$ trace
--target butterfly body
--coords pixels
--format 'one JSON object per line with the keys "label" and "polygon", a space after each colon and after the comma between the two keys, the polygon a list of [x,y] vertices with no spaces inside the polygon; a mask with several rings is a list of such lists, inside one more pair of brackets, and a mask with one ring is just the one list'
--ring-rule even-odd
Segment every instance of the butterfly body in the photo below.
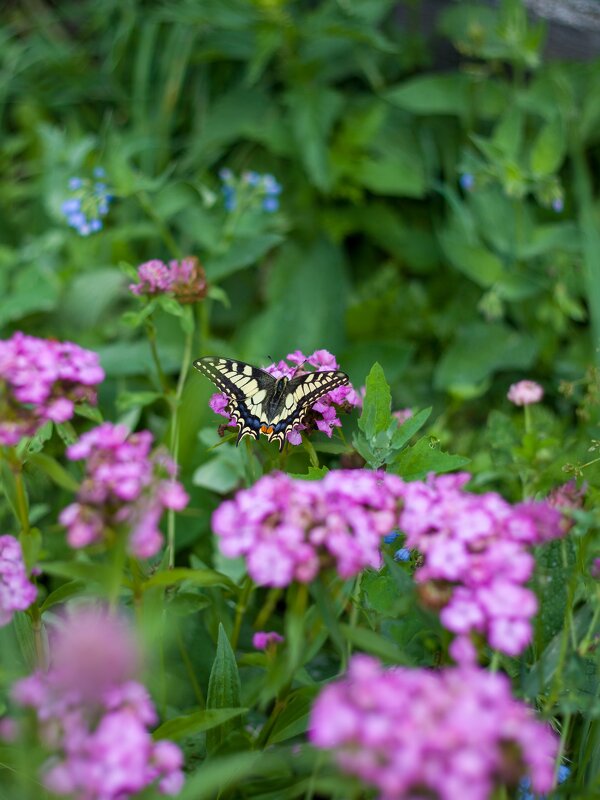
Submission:
{"label": "butterfly body", "polygon": [[312,405],[321,397],[338,387],[347,384],[349,380],[345,373],[338,371],[310,372],[290,378],[285,377],[275,378],[266,371],[240,361],[214,357],[204,357],[194,362],[194,366],[214,383],[220,391],[229,398],[228,411],[239,429],[237,444],[245,435],[258,439],[261,432],[271,440],[277,440],[282,450],[288,432],[301,423]]}

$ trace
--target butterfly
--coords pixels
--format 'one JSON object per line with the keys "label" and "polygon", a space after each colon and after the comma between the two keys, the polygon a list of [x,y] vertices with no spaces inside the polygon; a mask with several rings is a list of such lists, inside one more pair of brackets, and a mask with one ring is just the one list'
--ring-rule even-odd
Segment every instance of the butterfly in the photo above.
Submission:
{"label": "butterfly", "polygon": [[341,386],[349,383],[348,375],[340,371],[315,371],[289,378],[285,377],[275,378],[267,372],[244,362],[216,357],[205,357],[194,361],[194,367],[211,380],[229,399],[228,411],[239,429],[236,445],[247,435],[258,440],[260,433],[266,434],[269,441],[278,440],[280,452],[285,444],[287,433],[303,420],[313,404],[324,395]]}

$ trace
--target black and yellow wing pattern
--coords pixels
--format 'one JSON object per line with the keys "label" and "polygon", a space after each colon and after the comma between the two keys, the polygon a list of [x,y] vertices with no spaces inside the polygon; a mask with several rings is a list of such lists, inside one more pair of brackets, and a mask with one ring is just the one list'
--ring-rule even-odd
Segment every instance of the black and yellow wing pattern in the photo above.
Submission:
{"label": "black and yellow wing pattern", "polygon": [[194,367],[211,380],[229,399],[228,411],[239,429],[237,444],[247,435],[257,440],[261,432],[267,436],[269,441],[276,439],[281,452],[289,431],[302,422],[310,408],[317,400],[338,387],[349,383],[348,375],[340,371],[320,371],[310,372],[290,378],[275,378],[264,370],[243,362],[219,357],[205,357],[194,361]]}

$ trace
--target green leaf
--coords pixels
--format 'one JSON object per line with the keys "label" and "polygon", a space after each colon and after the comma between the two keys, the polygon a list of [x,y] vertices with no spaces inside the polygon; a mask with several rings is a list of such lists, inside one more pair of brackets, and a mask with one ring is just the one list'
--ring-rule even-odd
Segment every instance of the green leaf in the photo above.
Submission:
{"label": "green leaf", "polygon": [[163,397],[162,393],[151,391],[139,391],[137,392],[124,392],[120,393],[117,399],[117,408],[121,413],[129,410],[132,408],[143,408],[150,405]]}
{"label": "green leaf", "polygon": [[[228,709],[240,707],[241,684],[236,659],[222,624],[220,622],[218,636],[217,649],[209,680],[207,699],[207,709]],[[206,739],[207,752],[213,752],[225,739],[229,733],[240,725],[240,720],[236,723],[231,719],[209,730]]]}
{"label": "green leaf", "polygon": [[294,473],[296,474],[289,473],[290,477],[297,479],[311,480],[321,480],[329,472],[329,468],[325,466],[318,467],[310,466],[309,465],[307,473]]}
{"label": "green leaf", "polygon": [[388,465],[388,470],[397,474],[406,480],[416,480],[425,478],[431,472],[436,474],[448,472],[461,468],[470,462],[469,458],[445,453],[432,443],[429,437],[422,437],[415,445],[404,450]]}
{"label": "green leaf", "polygon": [[460,396],[463,392],[472,390],[491,377],[494,372],[503,369],[512,369],[525,370],[532,365],[538,350],[538,344],[534,337],[526,333],[522,333],[501,323],[490,323],[476,322],[464,326],[458,333],[452,345],[446,350],[435,371],[434,385],[438,389],[444,389]]}
{"label": "green leaf", "polygon": [[402,424],[397,427],[392,436],[391,446],[395,449],[399,449],[403,447],[418,430],[420,430],[428,419],[432,411],[432,407],[429,407],[406,419]]}
{"label": "green leaf", "polygon": [[554,174],[560,167],[564,158],[567,144],[564,126],[561,118],[557,115],[554,119],[546,123],[540,131],[531,149],[530,160],[531,170],[536,177],[543,177]]}
{"label": "green leaf", "polygon": [[283,241],[283,237],[277,234],[259,234],[259,235],[239,237],[234,240],[229,248],[224,254],[214,255],[206,260],[205,267],[207,276],[210,281],[216,281],[255,264],[271,250]]}
{"label": "green leaf", "polygon": [[502,261],[478,240],[469,240],[459,225],[453,224],[438,233],[438,238],[445,255],[453,266],[480,286],[487,288],[491,287],[503,278],[505,270]]}
{"label": "green leaf", "polygon": [[23,661],[30,672],[39,667],[35,637],[32,626],[31,618],[24,611],[16,611],[13,617],[12,623],[16,636]]}
{"label": "green leaf", "polygon": [[311,708],[318,691],[318,687],[303,687],[289,695],[284,709],[278,716],[274,725],[269,734],[268,741],[269,746],[306,733]]}
{"label": "green leaf", "polygon": [[380,433],[388,430],[391,419],[391,393],[382,368],[376,361],[366,379],[366,392],[361,416],[358,421],[358,425],[368,438],[373,439]]}
{"label": "green leaf", "polygon": [[33,465],[42,471],[57,485],[72,492],[77,492],[79,488],[79,483],[56,459],[43,453],[32,453],[28,459],[28,463]]}
{"label": "green leaf", "polygon": [[396,664],[406,664],[410,662],[400,649],[392,642],[374,631],[363,628],[355,627],[348,624],[342,624],[340,627],[346,639],[364,652],[372,654],[389,662]]}
{"label": "green leaf", "polygon": [[209,587],[212,586],[219,586],[230,589],[236,589],[235,584],[225,575],[219,572],[208,569],[193,569],[181,567],[154,573],[149,579],[142,584],[143,591],[159,586],[170,586],[185,581],[189,581],[199,586]]}
{"label": "green leaf", "polygon": [[223,725],[236,717],[248,712],[248,708],[221,708],[217,709],[208,709],[174,718],[162,724],[152,733],[155,740],[166,738],[177,740],[195,734]]}
{"label": "green leaf", "polygon": [[63,603],[66,600],[74,596],[85,592],[85,585],[83,582],[75,580],[62,585],[53,591],[48,595],[40,606],[40,612],[44,612],[55,605]]}
{"label": "green leaf", "polygon": [[68,562],[44,562],[39,565],[42,572],[53,575],[74,580],[80,581],[87,585],[92,584],[100,585],[104,589],[111,586],[113,578],[113,568],[104,564],[73,561]]}

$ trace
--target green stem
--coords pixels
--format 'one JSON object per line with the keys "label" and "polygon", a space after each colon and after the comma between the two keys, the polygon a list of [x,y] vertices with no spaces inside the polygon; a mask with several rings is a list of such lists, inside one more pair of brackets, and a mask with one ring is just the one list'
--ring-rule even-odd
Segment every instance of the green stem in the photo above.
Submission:
{"label": "green stem", "polygon": [[206,702],[200,685],[196,677],[194,666],[191,660],[181,634],[178,624],[176,627],[176,635],[178,648],[192,687],[195,696],[198,704],[201,709],[206,708]]}
{"label": "green stem", "polygon": [[[190,313],[191,323],[190,328],[186,333],[184,347],[183,360],[172,405],[172,416],[171,421],[170,444],[169,448],[174,462],[178,463],[179,441],[179,410],[184,387],[191,360],[195,329],[193,322],[193,315]],[[175,558],[175,512],[172,508],[168,510],[168,539],[169,569],[174,568]]]}
{"label": "green stem", "polygon": [[597,590],[596,607],[590,624],[578,648],[578,652],[583,656],[586,654],[597,629],[598,620],[600,616],[600,604],[599,600],[600,591]]}
{"label": "green stem", "polygon": [[236,607],[234,625],[230,641],[232,649],[235,650],[237,646],[243,618],[248,606],[248,601],[254,588],[252,580],[249,576],[246,576]]}
{"label": "green stem", "polygon": [[[357,624],[359,612],[359,605],[362,575],[359,573],[355,580],[351,600],[351,609],[349,619],[349,628],[355,628]],[[342,665],[343,667],[342,672],[344,672],[352,654],[352,643],[349,639],[347,642],[346,663]]]}
{"label": "green stem", "polygon": [[262,630],[272,614],[282,594],[282,589],[278,588],[271,588],[268,593],[264,604],[260,610],[253,624],[254,630]]}
{"label": "green stem", "polygon": [[526,404],[524,407],[524,429],[526,435],[530,433],[532,428],[531,411],[530,407]]}
{"label": "green stem", "polygon": [[137,196],[141,206],[148,216],[156,226],[165,245],[171,254],[176,259],[180,259],[182,256],[180,249],[177,244],[170,231],[161,218],[156,213],[153,205],[146,192],[139,192]]}
{"label": "green stem", "polygon": [[155,366],[162,390],[166,398],[171,391],[170,389],[169,382],[163,370],[158,352],[156,340],[156,329],[154,323],[151,319],[146,319],[146,331],[151,351],[152,358]]}
{"label": "green stem", "polygon": [[570,712],[566,712],[565,715],[561,732],[559,748],[555,764],[554,780],[556,785],[558,779],[558,772],[563,759],[570,730],[572,716]]}

